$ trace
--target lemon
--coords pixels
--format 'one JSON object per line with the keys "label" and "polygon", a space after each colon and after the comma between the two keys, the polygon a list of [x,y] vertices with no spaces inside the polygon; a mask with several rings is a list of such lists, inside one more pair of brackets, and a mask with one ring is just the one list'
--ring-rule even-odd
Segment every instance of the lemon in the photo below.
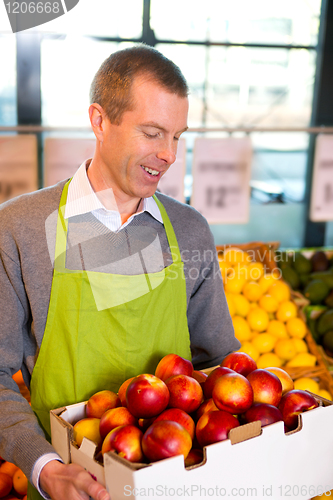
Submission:
{"label": "lemon", "polygon": [[272,296],[279,302],[290,300],[290,288],[288,284],[280,279],[274,282],[268,289],[268,293]]}
{"label": "lemon", "polygon": [[277,311],[279,304],[277,300],[272,296],[268,294],[263,294],[259,300],[259,304],[263,309],[269,313],[273,313],[273,312]]}
{"label": "lemon", "polygon": [[286,327],[284,323],[278,320],[274,319],[272,319],[269,323],[267,328],[267,332],[277,337],[278,338],[289,338],[288,335]]}
{"label": "lemon", "polygon": [[233,294],[227,293],[225,294],[227,302],[230,315],[232,318],[236,313],[236,306],[233,298]]}
{"label": "lemon", "polygon": [[246,279],[253,281],[258,281],[264,274],[264,267],[262,263],[260,262],[253,262],[248,264],[247,268],[248,278]]}
{"label": "lemon", "polygon": [[297,317],[293,317],[289,319],[288,319],[286,323],[286,327],[287,331],[291,337],[296,337],[294,338],[302,339],[305,337],[307,329],[305,323],[301,318]]}
{"label": "lemon", "polygon": [[271,273],[272,274],[265,274],[262,276],[260,278],[258,282],[258,283],[262,289],[263,293],[266,293],[271,285],[275,283],[276,283],[277,279],[278,279],[275,274]]}
{"label": "lemon", "polygon": [[261,354],[270,352],[273,349],[276,342],[276,337],[273,336],[267,333],[260,333],[252,339],[252,343],[254,346]]}
{"label": "lemon", "polygon": [[307,390],[316,394],[318,394],[319,389],[319,385],[318,382],[313,379],[309,377],[302,377],[294,381],[294,389],[303,390]]}
{"label": "lemon", "polygon": [[268,313],[261,308],[257,307],[250,310],[246,318],[250,328],[252,330],[260,332],[264,332],[267,328],[269,321]]}
{"label": "lemon", "polygon": [[246,262],[242,263],[237,263],[233,268],[235,273],[238,274],[243,274],[246,280],[247,280],[247,269],[248,263]]}
{"label": "lemon", "polygon": [[246,317],[250,309],[250,304],[246,297],[241,294],[233,294],[232,297],[234,303],[236,308],[236,314],[242,316],[242,317]]}
{"label": "lemon", "polygon": [[308,347],[305,341],[302,339],[292,337],[291,339],[296,349],[296,351],[297,353],[308,352]]}
{"label": "lemon", "polygon": [[252,342],[246,341],[244,342],[243,342],[240,349],[239,348],[239,352],[243,352],[247,354],[255,361],[259,358],[260,354],[258,350],[255,347]]}
{"label": "lemon", "polygon": [[247,260],[247,254],[245,254],[245,252],[240,249],[234,247],[230,247],[225,250],[223,256],[225,261],[233,265],[237,263],[244,262]]}
{"label": "lemon", "polygon": [[296,318],[298,313],[296,304],[293,302],[289,300],[280,303],[278,310],[276,312],[276,319],[277,319],[283,322],[287,322],[289,318]]}
{"label": "lemon", "polygon": [[236,315],[232,317],[232,320],[234,328],[235,336],[241,343],[250,339],[252,335],[251,336],[251,331],[249,326],[247,322],[243,317]]}
{"label": "lemon", "polygon": [[278,339],[274,347],[274,351],[277,356],[284,360],[288,361],[294,358],[297,354],[294,344],[291,339]]}
{"label": "lemon", "polygon": [[317,393],[319,396],[329,400],[332,400],[332,397],[328,390],[323,389],[319,389],[318,393]]}
{"label": "lemon", "polygon": [[263,293],[261,288],[259,284],[257,282],[253,281],[249,281],[244,284],[242,291],[243,295],[251,302],[255,302],[259,300]]}
{"label": "lemon", "polygon": [[227,262],[223,260],[219,260],[219,265],[222,276],[224,279],[232,270],[232,269],[231,265]]}
{"label": "lemon", "polygon": [[246,281],[245,276],[241,273],[235,273],[233,272],[229,274],[231,275],[226,276],[224,287],[226,292],[235,293],[240,293]]}
{"label": "lemon", "polygon": [[282,363],[282,361],[276,354],[271,352],[266,352],[268,353],[261,354],[259,358],[257,360],[257,368],[266,369],[264,368],[271,367],[281,367]]}
{"label": "lemon", "polygon": [[289,360],[286,366],[290,367],[307,366],[315,366],[317,361],[316,356],[313,355],[307,352],[303,352],[305,353],[300,353],[296,354],[290,361]]}

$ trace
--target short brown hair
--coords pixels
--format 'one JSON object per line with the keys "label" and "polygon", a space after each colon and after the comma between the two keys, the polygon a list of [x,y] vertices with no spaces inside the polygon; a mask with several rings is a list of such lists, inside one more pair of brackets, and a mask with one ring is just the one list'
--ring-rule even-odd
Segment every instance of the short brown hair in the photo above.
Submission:
{"label": "short brown hair", "polygon": [[120,123],[124,112],[133,109],[133,100],[131,94],[131,89],[134,78],[140,75],[145,75],[171,92],[185,98],[189,92],[188,86],[184,76],[178,66],[155,49],[143,44],[118,51],[112,54],[104,61],[93,79],[90,90],[90,103],[97,103],[103,108],[111,122],[116,124]]}

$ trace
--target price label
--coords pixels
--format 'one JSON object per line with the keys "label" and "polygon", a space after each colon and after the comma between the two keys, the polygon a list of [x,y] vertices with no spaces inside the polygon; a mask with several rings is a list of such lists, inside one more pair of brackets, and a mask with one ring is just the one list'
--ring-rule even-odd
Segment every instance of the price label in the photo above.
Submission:
{"label": "price label", "polygon": [[193,171],[193,190],[190,204],[199,211],[211,224],[218,223],[245,223],[249,220],[250,180],[252,153],[251,139],[247,138],[223,138],[219,139],[203,138],[196,139],[194,150]]}
{"label": "price label", "polygon": [[38,188],[38,173],[37,150],[37,139],[35,135],[17,135],[15,136],[0,136],[0,203],[4,202],[19,195],[37,190]]}
{"label": "price label", "polygon": [[46,138],[44,144],[44,185],[45,187],[53,185],[61,181],[72,177],[81,164],[87,159],[92,158],[95,148],[96,138]]}
{"label": "price label", "polygon": [[181,202],[185,202],[184,191],[184,181],[186,169],[186,139],[180,139],[178,144],[176,161],[170,166],[167,172],[163,176],[159,182],[157,188],[160,192],[169,196]]}
{"label": "price label", "polygon": [[316,222],[333,221],[333,135],[317,135],[316,143],[314,163],[312,185],[310,208],[310,220]]}

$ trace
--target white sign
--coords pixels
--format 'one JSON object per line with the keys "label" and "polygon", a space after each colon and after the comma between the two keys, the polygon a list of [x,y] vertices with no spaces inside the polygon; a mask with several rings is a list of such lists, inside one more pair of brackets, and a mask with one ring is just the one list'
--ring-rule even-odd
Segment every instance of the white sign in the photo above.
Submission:
{"label": "white sign", "polygon": [[27,135],[6,136],[0,136],[0,203],[22,194],[34,191],[38,189],[38,171],[37,148],[37,139],[35,135]]}
{"label": "white sign", "polygon": [[184,194],[184,180],[186,169],[186,139],[180,139],[178,144],[177,155],[176,161],[170,166],[168,171],[163,176],[159,182],[157,188],[160,192],[169,196],[179,201],[184,203],[185,199]]}
{"label": "white sign", "polygon": [[195,142],[193,165],[193,190],[190,204],[199,211],[211,224],[218,223],[245,223],[249,220],[250,179],[252,152],[252,146],[249,137],[243,138],[222,138],[218,139],[206,138],[197,138]]}
{"label": "white sign", "polygon": [[95,138],[46,138],[44,142],[44,185],[45,187],[53,185],[61,181],[72,177],[81,164],[87,159],[92,157],[94,153],[96,140]]}
{"label": "white sign", "polygon": [[324,221],[333,221],[333,136],[321,134],[317,136],[316,143],[311,194],[310,213],[310,220],[315,222]]}

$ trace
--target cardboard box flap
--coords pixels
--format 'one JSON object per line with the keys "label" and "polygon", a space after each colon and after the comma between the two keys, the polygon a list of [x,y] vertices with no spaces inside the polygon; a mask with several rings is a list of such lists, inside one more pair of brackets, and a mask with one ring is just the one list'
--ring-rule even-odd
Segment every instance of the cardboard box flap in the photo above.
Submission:
{"label": "cardboard box flap", "polygon": [[253,422],[236,427],[230,430],[228,437],[233,445],[244,441],[260,435],[261,433],[261,423],[262,422],[258,421]]}
{"label": "cardboard box flap", "polygon": [[51,438],[51,442],[56,451],[65,463],[67,464],[71,462],[70,448],[70,444],[72,439],[72,427],[67,421],[63,420],[60,416],[66,408],[59,408],[61,409],[54,410],[50,412]]}

